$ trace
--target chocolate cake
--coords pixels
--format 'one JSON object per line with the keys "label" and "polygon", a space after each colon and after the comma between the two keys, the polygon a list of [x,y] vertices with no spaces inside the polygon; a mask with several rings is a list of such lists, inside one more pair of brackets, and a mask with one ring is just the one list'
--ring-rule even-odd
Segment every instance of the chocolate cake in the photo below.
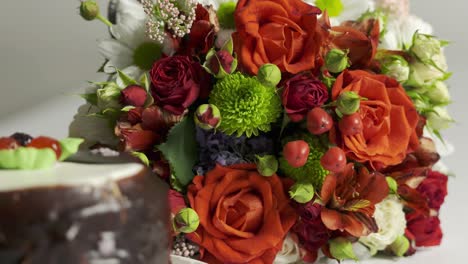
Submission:
{"label": "chocolate cake", "polygon": [[168,264],[169,240],[169,214],[166,185],[140,164],[126,157],[104,157],[80,153],[72,162],[63,162],[50,169],[33,171],[0,170],[0,263],[5,264],[150,264]]}

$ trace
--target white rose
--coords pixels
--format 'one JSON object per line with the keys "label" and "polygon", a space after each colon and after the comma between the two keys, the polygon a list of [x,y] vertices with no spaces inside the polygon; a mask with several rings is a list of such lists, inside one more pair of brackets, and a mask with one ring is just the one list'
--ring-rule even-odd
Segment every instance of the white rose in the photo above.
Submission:
{"label": "white rose", "polygon": [[283,243],[282,249],[277,255],[273,263],[276,264],[288,264],[295,263],[301,259],[301,255],[299,246],[298,245],[292,238],[289,234],[288,234]]}
{"label": "white rose", "polygon": [[373,254],[380,250],[383,250],[400,236],[404,234],[406,226],[406,222],[405,215],[403,211],[403,206],[400,202],[397,197],[392,195],[388,197],[380,203],[376,205],[376,209],[374,215],[374,217],[379,228],[378,233],[373,233],[365,237],[361,237],[359,241],[368,247]]}
{"label": "white rose", "polygon": [[441,54],[434,55],[433,59],[433,63],[437,66],[437,68],[431,65],[424,63],[418,61],[411,64],[411,70],[410,77],[407,84],[414,86],[420,86],[433,85],[437,81],[442,80],[446,76],[446,72],[448,69],[445,56],[443,52],[439,53]]}
{"label": "white rose", "polygon": [[448,112],[447,108],[443,107],[434,107],[434,112],[430,112],[427,117],[428,126],[437,131],[443,130],[449,128],[452,123],[454,123],[454,121]]}
{"label": "white rose", "polygon": [[381,40],[381,45],[380,43],[379,48],[391,50],[402,50],[406,47],[410,47],[412,43],[414,34],[416,31],[422,34],[426,34],[431,35],[433,32],[432,26],[418,17],[411,15],[404,17],[393,17],[389,18],[387,25],[387,32]]}

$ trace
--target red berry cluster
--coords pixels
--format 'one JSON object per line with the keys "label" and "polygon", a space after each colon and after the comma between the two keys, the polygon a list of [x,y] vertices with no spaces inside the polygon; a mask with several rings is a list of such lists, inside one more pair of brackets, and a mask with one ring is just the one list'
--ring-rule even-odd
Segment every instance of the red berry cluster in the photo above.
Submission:
{"label": "red berry cluster", "polygon": [[19,147],[29,147],[39,149],[51,148],[56,154],[58,160],[60,157],[62,152],[60,144],[57,140],[49,137],[41,136],[34,138],[26,134],[22,133],[16,133],[8,137],[0,137],[0,150],[13,150]]}

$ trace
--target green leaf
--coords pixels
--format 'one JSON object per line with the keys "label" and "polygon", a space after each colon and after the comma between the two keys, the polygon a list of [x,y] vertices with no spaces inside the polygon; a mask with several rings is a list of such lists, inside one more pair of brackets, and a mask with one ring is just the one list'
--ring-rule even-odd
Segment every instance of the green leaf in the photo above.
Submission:
{"label": "green leaf", "polygon": [[171,166],[172,172],[177,180],[184,186],[190,183],[194,176],[192,169],[198,160],[198,147],[195,135],[195,125],[192,117],[187,116],[179,123],[172,128],[169,133],[166,142],[157,147],[162,153]]}
{"label": "green leaf", "polygon": [[340,15],[344,8],[344,7],[341,0],[317,0],[315,4],[318,7],[323,11],[327,11],[330,17],[336,17]]}
{"label": "green leaf", "polygon": [[144,165],[145,164],[147,166],[151,165],[150,164],[148,157],[143,153],[142,152],[138,152],[134,151],[135,152],[131,152],[131,155],[135,157],[140,159]]}
{"label": "green leaf", "polygon": [[389,187],[390,193],[391,194],[397,194],[398,192],[398,185],[396,181],[391,177],[386,177],[386,180]]}
{"label": "green leaf", "polygon": [[146,73],[145,72],[142,76],[140,81],[141,85],[146,91],[148,94],[150,91],[150,82],[148,77]]}
{"label": "green leaf", "polygon": [[117,69],[118,75],[122,82],[126,87],[132,85],[138,85],[138,82],[123,72]]}
{"label": "green leaf", "polygon": [[80,94],[79,96],[85,100],[86,100],[86,102],[92,105],[96,106],[97,104],[98,98],[96,93],[88,93],[86,94]]}
{"label": "green leaf", "polygon": [[62,150],[61,155],[59,159],[61,161],[65,160],[69,157],[74,154],[78,151],[79,147],[84,141],[84,139],[78,138],[66,138],[59,141]]}
{"label": "green leaf", "polygon": [[340,238],[333,239],[329,241],[330,251],[331,255],[335,258],[340,261],[346,259],[351,259],[357,261],[359,261],[358,260],[353,250],[351,242],[346,239],[342,237],[338,237]]}

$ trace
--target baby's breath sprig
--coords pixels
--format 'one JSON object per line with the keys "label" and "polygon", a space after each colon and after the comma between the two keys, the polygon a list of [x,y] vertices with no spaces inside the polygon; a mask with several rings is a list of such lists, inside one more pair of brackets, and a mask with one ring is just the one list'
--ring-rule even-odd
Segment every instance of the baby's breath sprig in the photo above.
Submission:
{"label": "baby's breath sprig", "polygon": [[148,17],[148,20],[146,24],[147,31],[147,35],[149,38],[162,44],[166,36],[166,31],[175,38],[179,37],[179,38],[183,37],[190,32],[193,23],[196,17],[196,8],[197,4],[196,0],[156,0],[154,3],[153,0],[143,0],[142,2],[145,12]]}

